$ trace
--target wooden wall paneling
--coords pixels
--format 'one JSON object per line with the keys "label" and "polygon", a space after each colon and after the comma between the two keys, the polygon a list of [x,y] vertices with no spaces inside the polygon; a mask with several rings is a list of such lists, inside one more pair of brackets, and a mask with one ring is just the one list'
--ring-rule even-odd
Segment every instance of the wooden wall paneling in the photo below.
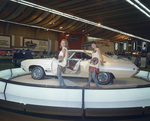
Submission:
{"label": "wooden wall paneling", "polygon": [[4,27],[5,29],[4,24],[3,22],[0,22],[0,34],[4,34]]}
{"label": "wooden wall paneling", "polygon": [[9,23],[5,23],[6,27],[5,25],[4,34],[7,35],[8,35],[9,26],[10,24]]}
{"label": "wooden wall paneling", "polygon": [[11,35],[12,41],[12,46],[16,45],[15,44],[15,36],[13,35]]}
{"label": "wooden wall paneling", "polygon": [[21,46],[20,41],[20,36],[15,35],[14,44],[14,46]]}
{"label": "wooden wall paneling", "polygon": [[35,39],[36,37],[37,39],[37,37],[39,33],[40,29],[36,29]]}

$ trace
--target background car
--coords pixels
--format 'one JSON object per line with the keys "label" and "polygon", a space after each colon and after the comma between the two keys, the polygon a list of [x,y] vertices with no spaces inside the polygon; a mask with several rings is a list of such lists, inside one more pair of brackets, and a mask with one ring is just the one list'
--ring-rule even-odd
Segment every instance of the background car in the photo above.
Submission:
{"label": "background car", "polygon": [[[138,73],[138,69],[135,64],[134,65],[131,61],[118,59],[113,58],[110,56],[103,54],[102,55],[103,57],[106,62],[107,63],[101,63],[100,70],[100,71],[101,72],[97,73],[97,77],[99,84],[109,84],[115,78],[129,78],[133,76],[137,73]],[[66,71],[62,74],[62,76],[78,78],[88,78],[89,76],[89,64],[91,57],[85,54],[83,50],[69,50],[68,52],[69,54],[68,63],[66,67]],[[45,58],[43,59],[29,59],[22,62],[21,63],[21,67],[27,72],[31,72],[32,78],[38,80],[44,78],[44,76],[48,75],[52,76],[56,76],[57,74],[58,60],[55,58]],[[87,50],[88,53],[92,54],[92,51]]]}

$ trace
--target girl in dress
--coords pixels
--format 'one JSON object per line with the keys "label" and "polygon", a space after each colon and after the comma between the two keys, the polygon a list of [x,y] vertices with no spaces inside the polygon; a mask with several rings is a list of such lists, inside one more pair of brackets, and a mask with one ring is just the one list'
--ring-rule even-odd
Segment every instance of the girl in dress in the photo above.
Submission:
{"label": "girl in dress", "polygon": [[61,43],[60,44],[61,49],[62,49],[59,54],[58,58],[59,62],[58,61],[57,75],[59,82],[60,86],[66,86],[66,85],[61,75],[62,71],[64,73],[66,68],[68,57],[68,48],[67,50],[68,46],[68,41],[66,39],[62,39]]}
{"label": "girl in dress", "polygon": [[99,68],[101,64],[102,63],[100,62],[105,63],[104,59],[103,61],[103,57],[100,50],[97,46],[95,41],[94,41],[90,43],[92,44],[91,45],[94,50],[92,53],[92,54],[87,53],[84,49],[84,51],[85,53],[91,57],[92,57],[90,62],[89,71],[89,79],[87,84],[86,87],[90,87],[90,83],[92,79],[93,79],[95,83],[97,88],[100,87],[98,85],[98,81],[96,77],[96,74],[99,73]]}

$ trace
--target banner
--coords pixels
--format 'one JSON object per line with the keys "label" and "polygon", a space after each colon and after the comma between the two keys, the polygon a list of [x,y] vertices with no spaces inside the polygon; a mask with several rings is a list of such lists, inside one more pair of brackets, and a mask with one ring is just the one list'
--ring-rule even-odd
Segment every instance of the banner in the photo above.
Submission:
{"label": "banner", "polygon": [[84,43],[80,46],[84,47],[88,47],[91,46],[91,42],[86,42],[88,43]]}
{"label": "banner", "polygon": [[11,37],[9,36],[0,36],[0,48],[11,48]]}
{"label": "banner", "polygon": [[44,51],[44,50],[48,51],[48,40],[42,40],[36,39],[24,38],[23,41],[23,46],[30,48],[31,48],[35,51]]}

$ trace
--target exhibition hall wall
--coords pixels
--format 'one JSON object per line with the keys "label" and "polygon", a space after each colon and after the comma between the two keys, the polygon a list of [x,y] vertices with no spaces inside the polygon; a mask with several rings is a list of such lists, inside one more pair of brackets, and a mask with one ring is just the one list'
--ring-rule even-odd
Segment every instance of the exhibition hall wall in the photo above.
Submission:
{"label": "exhibition hall wall", "polygon": [[[60,45],[61,40],[63,39],[67,39],[68,40],[69,48],[70,49],[81,49],[82,43],[87,42],[87,37],[81,34],[82,35],[78,34],[72,34],[62,33],[58,33],[58,44]],[[59,51],[60,49],[60,47],[58,46]]]}
{"label": "exhibition hall wall", "polygon": [[4,22],[0,22],[0,35],[5,36],[11,36],[12,42],[12,46],[22,46],[22,42],[24,38],[27,38],[41,40],[47,40],[48,42],[48,39],[51,40],[51,43],[48,44],[52,44],[50,46],[50,50],[54,51],[58,51],[55,48],[55,41],[59,40],[57,39],[57,35],[58,37],[57,32],[43,30],[41,29],[32,28],[18,25],[6,23]]}
{"label": "exhibition hall wall", "polygon": [[[106,53],[110,53],[114,54],[114,43],[113,42],[103,41],[97,41],[97,46],[100,48],[101,52]],[[90,46],[89,45],[88,49],[92,50],[92,47]]]}

